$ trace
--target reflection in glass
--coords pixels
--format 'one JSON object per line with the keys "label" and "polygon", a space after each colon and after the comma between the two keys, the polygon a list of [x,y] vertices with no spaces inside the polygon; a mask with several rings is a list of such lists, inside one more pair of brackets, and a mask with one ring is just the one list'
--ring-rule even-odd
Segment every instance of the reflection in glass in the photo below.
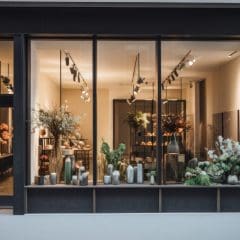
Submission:
{"label": "reflection in glass", "polygon": [[12,109],[10,108],[0,108],[0,195],[12,195],[13,193],[13,163],[12,144],[12,135],[13,137],[12,128]]}
{"label": "reflection in glass", "polygon": [[13,94],[13,41],[2,41],[0,40],[0,85],[0,94]]}

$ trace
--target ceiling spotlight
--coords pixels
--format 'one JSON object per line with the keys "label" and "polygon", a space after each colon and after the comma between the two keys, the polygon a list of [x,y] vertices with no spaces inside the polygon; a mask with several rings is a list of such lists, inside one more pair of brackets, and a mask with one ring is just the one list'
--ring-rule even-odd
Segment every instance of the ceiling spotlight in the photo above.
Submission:
{"label": "ceiling spotlight", "polygon": [[80,72],[78,72],[78,81],[80,84],[81,81]]}
{"label": "ceiling spotlight", "polygon": [[167,79],[169,84],[171,84],[171,80],[169,76],[168,79]]}
{"label": "ceiling spotlight", "polygon": [[235,51],[231,52],[228,56],[230,58],[234,56],[232,55],[234,55],[239,51]]}
{"label": "ceiling spotlight", "polygon": [[133,94],[136,95],[140,92],[140,87],[138,85],[134,87],[134,89]]}
{"label": "ceiling spotlight", "polygon": [[129,99],[127,99],[127,102],[130,106],[134,101],[135,103],[136,99],[134,95],[131,95]]}
{"label": "ceiling spotlight", "polygon": [[72,67],[69,68],[72,75],[73,74],[74,74],[76,70],[75,67],[74,63],[72,66]]}
{"label": "ceiling spotlight", "polygon": [[165,89],[164,84],[165,83],[161,83],[161,87],[163,91]]}
{"label": "ceiling spotlight", "polygon": [[174,81],[175,79],[175,77],[173,73],[171,76],[171,80]]}
{"label": "ceiling spotlight", "polygon": [[178,70],[181,71],[182,71],[185,66],[185,63],[183,62],[178,66]]}
{"label": "ceiling spotlight", "polygon": [[180,76],[179,75],[176,69],[173,71],[173,73],[175,76],[176,77]]}
{"label": "ceiling spotlight", "polygon": [[191,58],[187,60],[186,65],[188,66],[192,66],[196,61],[197,60],[193,57],[191,57]]}
{"label": "ceiling spotlight", "polygon": [[68,54],[66,54],[65,61],[66,66],[69,66],[69,58]]}
{"label": "ceiling spotlight", "polygon": [[139,85],[143,83],[144,83],[145,79],[146,78],[139,77],[137,81],[137,85],[138,83]]}

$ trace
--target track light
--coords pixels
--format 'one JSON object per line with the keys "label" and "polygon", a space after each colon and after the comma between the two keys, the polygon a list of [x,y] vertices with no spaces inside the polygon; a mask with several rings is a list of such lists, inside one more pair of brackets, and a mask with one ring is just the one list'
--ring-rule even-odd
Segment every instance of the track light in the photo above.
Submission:
{"label": "track light", "polygon": [[69,66],[69,58],[68,54],[66,54],[65,61],[66,66]]}
{"label": "track light", "polygon": [[134,95],[131,95],[129,99],[127,99],[127,102],[130,106],[134,101],[135,103],[136,99]]}
{"label": "track light", "polygon": [[139,85],[143,83],[144,83],[145,79],[146,78],[139,77],[137,81],[137,85],[138,83]]}
{"label": "track light", "polygon": [[134,95],[137,95],[140,91],[140,87],[138,85],[134,87],[134,92],[133,90]]}
{"label": "track light", "polygon": [[176,77],[180,76],[179,75],[176,69],[173,71],[173,73],[175,76]]}
{"label": "track light", "polygon": [[81,80],[80,73],[78,71],[78,81],[80,84]]}
{"label": "track light", "polygon": [[169,84],[171,85],[171,81],[170,77],[167,79]]}
{"label": "track light", "polygon": [[161,83],[161,87],[163,91],[165,89],[164,84],[165,83]]}
{"label": "track light", "polygon": [[73,73],[74,75],[75,69],[75,65],[73,63],[72,67],[69,68],[72,75]]}
{"label": "track light", "polygon": [[171,80],[174,81],[175,79],[175,77],[173,73],[171,76]]}

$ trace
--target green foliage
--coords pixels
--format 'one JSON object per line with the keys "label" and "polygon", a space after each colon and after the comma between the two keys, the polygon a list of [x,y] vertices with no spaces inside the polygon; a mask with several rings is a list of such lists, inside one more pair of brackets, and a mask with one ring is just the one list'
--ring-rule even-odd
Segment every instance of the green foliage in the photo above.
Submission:
{"label": "green foliage", "polygon": [[101,151],[105,156],[105,160],[106,160],[108,164],[112,164],[114,167],[114,169],[117,169],[120,161],[121,161],[122,156],[126,149],[126,145],[122,143],[120,143],[117,149],[113,150],[111,150],[109,144],[103,140],[102,146],[101,147]]}
{"label": "green foliage", "polygon": [[186,170],[186,175],[185,173],[186,178],[185,183],[187,185],[196,185],[209,186],[211,183],[210,179],[206,172],[204,171],[199,167],[193,168],[189,168],[189,166]]}

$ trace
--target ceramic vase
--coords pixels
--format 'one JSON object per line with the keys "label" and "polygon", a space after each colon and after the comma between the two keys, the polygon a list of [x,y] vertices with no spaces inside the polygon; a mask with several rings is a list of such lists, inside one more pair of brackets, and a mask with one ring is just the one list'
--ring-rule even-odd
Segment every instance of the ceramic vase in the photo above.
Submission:
{"label": "ceramic vase", "polygon": [[178,141],[177,143],[175,132],[173,135],[172,133],[171,139],[167,147],[167,153],[170,154],[179,154],[179,148]]}
{"label": "ceramic vase", "polygon": [[151,175],[150,178],[150,185],[154,185],[155,183],[155,179],[154,175]]}
{"label": "ceramic vase", "polygon": [[57,176],[55,172],[53,173],[51,173],[50,176],[50,181],[51,185],[56,185],[57,183]]}
{"label": "ceramic vase", "polygon": [[137,166],[137,182],[138,184],[142,184],[143,182],[143,167],[142,163],[138,163]]}
{"label": "ceramic vase", "polygon": [[116,185],[120,184],[120,172],[118,170],[114,170],[112,174],[112,184]]}
{"label": "ceramic vase", "polygon": [[88,172],[84,172],[81,176],[80,180],[80,184],[81,186],[85,186],[88,185],[88,175],[89,173]]}
{"label": "ceramic vase", "polygon": [[238,181],[238,177],[235,175],[229,175],[227,179],[227,183],[233,185],[240,183]]}
{"label": "ceramic vase", "polygon": [[131,184],[134,183],[134,169],[130,164],[127,168],[127,175],[126,173],[127,177],[126,175],[127,181],[127,183]]}
{"label": "ceramic vase", "polygon": [[73,175],[72,178],[72,184],[74,185],[78,185],[78,179],[77,175]]}
{"label": "ceramic vase", "polygon": [[71,184],[72,177],[71,174],[72,172],[71,161],[70,157],[66,157],[65,161],[65,165],[64,174],[65,184]]}
{"label": "ceramic vase", "polygon": [[105,175],[104,178],[104,184],[106,185],[111,184],[111,176],[107,175]]}
{"label": "ceramic vase", "polygon": [[113,165],[112,164],[108,164],[107,167],[107,175],[112,176],[113,170]]}

